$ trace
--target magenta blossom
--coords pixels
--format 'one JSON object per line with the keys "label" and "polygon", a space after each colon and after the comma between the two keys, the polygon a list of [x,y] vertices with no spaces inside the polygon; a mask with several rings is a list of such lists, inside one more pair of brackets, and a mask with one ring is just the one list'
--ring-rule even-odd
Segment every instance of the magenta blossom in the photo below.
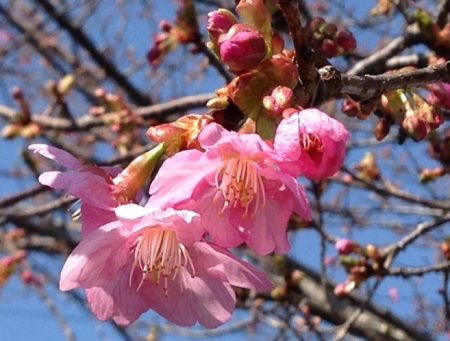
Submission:
{"label": "magenta blossom", "polygon": [[200,214],[205,231],[208,232],[213,242],[223,247],[234,247],[244,242],[259,254],[267,254],[271,252],[284,253],[291,249],[286,234],[287,223],[292,213],[296,213],[308,221],[311,217],[310,208],[304,192],[294,178],[281,171],[279,165],[282,161],[270,146],[255,134],[239,134],[227,131],[219,125],[213,123],[204,127],[199,135],[198,139],[205,152],[194,150],[183,151],[165,161],[150,188],[151,197],[148,205],[161,205],[178,209],[190,209]]}
{"label": "magenta blossom", "polygon": [[82,200],[81,208],[82,228],[83,237],[98,227],[111,221],[115,220],[114,208],[118,206],[120,202],[114,193],[114,188],[113,177],[120,173],[121,168],[117,167],[107,167],[85,166],[73,156],[65,151],[54,147],[43,144],[34,144],[29,146],[29,149],[59,163],[64,167],[67,168],[67,172],[55,171],[46,172],[39,176],[39,182],[55,189],[65,189],[67,193],[76,197]]}
{"label": "magenta blossom", "polygon": [[298,172],[303,174],[307,177],[313,179],[320,179],[332,176],[337,172],[342,165],[345,157],[345,144],[350,136],[347,130],[341,123],[322,112],[316,109],[306,109],[292,114],[291,116],[281,121],[277,129],[274,144],[275,149],[285,160],[290,162],[298,167]]}
{"label": "magenta blossom", "polygon": [[190,326],[198,322],[205,327],[212,328],[219,326],[229,319],[234,308],[236,299],[232,286],[236,286],[259,290],[270,290],[272,285],[263,272],[239,259],[227,251],[211,244],[201,241],[203,230],[199,225],[199,215],[190,211],[176,211],[172,209],[146,208],[133,204],[127,204],[116,208],[117,220],[101,227],[84,238],[68,258],[62,270],[60,285],[61,290],[68,290],[80,287],[85,288],[89,305],[96,316],[103,321],[111,318],[118,324],[128,324],[136,320],[143,312],[152,309],[170,321],[182,326]]}

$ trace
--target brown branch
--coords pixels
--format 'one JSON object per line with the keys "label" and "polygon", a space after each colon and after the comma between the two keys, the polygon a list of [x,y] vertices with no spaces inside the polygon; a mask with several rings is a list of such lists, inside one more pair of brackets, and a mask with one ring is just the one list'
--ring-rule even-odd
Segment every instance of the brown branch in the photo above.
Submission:
{"label": "brown branch", "polygon": [[230,83],[233,79],[233,77],[228,71],[224,65],[217,57],[213,52],[212,50],[207,47],[203,40],[201,36],[199,35],[196,40],[195,43],[200,53],[202,53],[208,58],[209,64],[213,66],[226,81],[228,83]]}
{"label": "brown branch", "polygon": [[450,12],[450,0],[442,0],[437,10],[437,22],[439,26],[439,27],[443,28],[448,21],[448,16]]}
{"label": "brown branch", "polygon": [[411,244],[421,236],[427,233],[433,229],[439,227],[444,224],[450,221],[450,213],[445,215],[440,218],[435,220],[418,224],[416,228],[409,234],[399,241],[387,247],[382,250],[382,254],[388,256],[386,261],[389,265],[392,261],[399,252],[403,250],[409,245]]}
{"label": "brown branch", "polygon": [[315,99],[314,106],[317,106],[334,97],[342,97],[342,95],[349,95],[358,100],[363,100],[371,98],[376,98],[389,91],[397,89],[418,87],[439,82],[450,82],[450,62],[446,62],[435,66],[421,68],[411,71],[393,73],[377,75],[367,75],[361,76],[345,74],[341,74],[337,69],[332,66],[326,66],[319,69],[320,80]]}
{"label": "brown branch", "polygon": [[287,264],[288,272],[296,270],[299,270],[305,274],[296,285],[289,288],[287,301],[295,307],[301,300],[310,307],[312,314],[318,315],[330,322],[337,325],[344,323],[350,319],[359,309],[363,310],[356,320],[349,327],[349,331],[354,334],[362,336],[370,340],[400,341],[401,340],[415,340],[419,341],[432,340],[430,336],[417,330],[416,326],[410,325],[392,314],[387,310],[376,305],[359,296],[353,294],[343,297],[338,297],[333,294],[334,285],[331,281],[327,281],[325,287],[321,285],[321,276],[317,273],[304,265],[287,257]]}
{"label": "brown branch", "polygon": [[314,98],[316,93],[318,73],[314,63],[314,52],[306,43],[301,25],[299,6],[298,1],[292,0],[277,0],[277,5],[284,15],[294,46],[295,53],[298,71],[299,71],[300,81],[308,96],[307,102],[310,103],[314,102]]}
{"label": "brown branch", "polygon": [[[446,204],[436,200],[429,200],[419,196],[417,196],[408,192],[400,190],[391,186],[389,188],[385,187],[382,187],[371,182],[366,181],[358,176],[353,172],[346,167],[342,167],[344,171],[352,176],[354,185],[371,190],[383,197],[391,197],[395,198],[400,199],[406,202],[419,204],[425,206],[433,208],[440,209],[446,212],[450,211],[450,205],[446,205]],[[347,184],[342,181],[338,179],[333,179],[333,181],[342,182],[340,183]]]}
{"label": "brown branch", "polygon": [[407,278],[415,276],[422,276],[430,273],[439,272],[447,272],[450,268],[450,261],[446,261],[441,263],[433,265],[415,268],[405,268],[397,267],[389,269],[387,275],[398,276],[403,278]]}
{"label": "brown branch", "polygon": [[4,208],[15,204],[22,200],[32,197],[36,195],[47,191],[51,189],[48,186],[38,185],[34,187],[14,194],[0,199],[0,208]]}
{"label": "brown branch", "polygon": [[95,76],[95,71],[91,70],[87,67],[79,68],[79,62],[76,58],[62,50],[61,46],[49,47],[43,43],[46,37],[35,26],[20,21],[19,19],[15,18],[7,8],[0,4],[0,13],[13,28],[23,35],[24,39],[37,53],[41,55],[52,68],[62,76],[66,75],[68,71],[64,64],[60,61],[63,60],[72,66],[72,72],[76,75],[75,80],[77,90],[81,92],[89,101],[94,102],[96,98],[90,93],[95,89],[95,85],[98,81],[98,77]]}
{"label": "brown branch", "polygon": [[418,42],[423,38],[422,35],[417,26],[409,26],[404,35],[391,40],[389,44],[375,52],[366,58],[360,61],[353,66],[353,68],[348,71],[346,75],[358,75],[368,73],[375,73],[378,71],[377,68],[390,58],[391,58],[398,54],[405,49]]}
{"label": "brown branch", "polygon": [[[214,97],[214,93],[203,94],[183,97],[163,103],[139,108],[132,110],[133,114],[138,116],[145,120],[153,118],[163,122],[167,120],[167,116],[178,113],[187,111],[194,108],[204,107],[208,100]],[[44,129],[53,129],[63,131],[85,131],[95,127],[104,126],[117,121],[120,117],[121,112],[115,112],[98,116],[86,115],[72,121],[68,119],[54,117],[50,117],[46,115],[36,115],[32,116],[32,121],[37,123]],[[0,115],[9,121],[16,115],[13,109],[0,105]]]}
{"label": "brown branch", "polygon": [[439,82],[450,82],[450,62],[449,62],[438,65],[419,69],[412,71],[378,75],[372,75],[356,76],[344,74],[340,76],[342,80],[340,92],[343,93],[356,96],[362,99],[365,99],[379,96],[388,91],[403,88],[411,88]]}
{"label": "brown branch", "polygon": [[149,105],[153,102],[150,96],[143,93],[132,84],[122,72],[107,58],[98,50],[94,43],[80,27],[76,27],[64,13],[59,13],[57,9],[47,0],[35,0],[34,2],[45,10],[49,16],[56,20],[59,26],[68,32],[72,39],[81,45],[87,50],[94,61],[102,68],[103,68],[108,76],[116,81],[118,85],[125,90],[132,101],[139,105]]}

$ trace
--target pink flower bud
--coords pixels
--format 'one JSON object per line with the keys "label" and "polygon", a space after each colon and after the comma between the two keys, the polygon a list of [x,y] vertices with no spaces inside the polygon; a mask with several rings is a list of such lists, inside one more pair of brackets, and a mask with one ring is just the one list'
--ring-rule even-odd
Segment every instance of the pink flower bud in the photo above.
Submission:
{"label": "pink flower bud", "polygon": [[354,242],[348,239],[341,239],[337,241],[335,245],[336,250],[338,251],[340,255],[347,255],[358,250],[358,245]]}
{"label": "pink flower bud", "polygon": [[217,42],[221,34],[226,34],[233,25],[237,23],[237,21],[233,14],[229,11],[224,9],[219,9],[219,10],[208,13],[207,28],[210,38],[213,42]]}
{"label": "pink flower bud", "polygon": [[354,117],[357,116],[357,115],[360,110],[360,108],[357,102],[351,99],[347,99],[343,101],[341,107],[341,111],[345,114],[350,117]]}
{"label": "pink flower bud", "polygon": [[219,49],[221,59],[229,66],[231,70],[237,71],[244,70],[250,70],[256,68],[262,61],[265,57],[266,53],[266,47],[263,35],[261,33],[249,26],[244,24],[235,24],[226,35],[221,35],[219,39]]}
{"label": "pink flower bud", "polygon": [[267,111],[270,116],[276,117],[281,115],[285,109],[289,108],[293,97],[293,92],[289,87],[277,86],[272,92],[270,96],[265,96],[263,99],[263,106]]}
{"label": "pink flower bud", "polygon": [[417,115],[410,115],[405,117],[402,123],[402,126],[406,131],[412,138],[415,141],[420,141],[424,139],[430,131],[430,127],[425,120]]}

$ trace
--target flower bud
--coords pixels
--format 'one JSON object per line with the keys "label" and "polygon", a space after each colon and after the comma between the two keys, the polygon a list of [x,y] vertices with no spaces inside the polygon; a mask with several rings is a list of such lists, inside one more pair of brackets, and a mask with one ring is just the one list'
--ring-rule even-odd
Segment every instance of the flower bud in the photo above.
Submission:
{"label": "flower bud", "polygon": [[212,117],[208,115],[191,114],[182,117],[172,123],[162,124],[149,128],[147,132],[147,136],[154,141],[160,143],[164,143],[167,155],[171,156],[181,150],[190,149],[201,149],[197,137],[201,130],[205,125],[214,121]]}
{"label": "flower bud", "polygon": [[374,134],[377,140],[380,141],[382,140],[389,134],[391,125],[388,120],[384,117],[381,117],[375,125],[374,128]]}
{"label": "flower bud", "polygon": [[119,201],[124,203],[133,202],[141,188],[150,176],[157,162],[165,150],[164,144],[159,144],[151,150],[137,157],[133,160],[130,163],[124,170],[113,179],[115,185],[114,192]]}
{"label": "flower bud", "polygon": [[321,33],[326,37],[333,38],[335,37],[336,33],[338,30],[337,26],[334,24],[327,23],[327,24],[320,26],[319,31]]}
{"label": "flower bud", "polygon": [[298,68],[294,63],[290,57],[284,54],[277,54],[266,60],[264,60],[259,69],[269,78],[272,83],[282,86],[288,87],[292,89],[296,86],[299,80]]}
{"label": "flower bud", "polygon": [[348,52],[353,50],[357,47],[357,43],[353,35],[349,30],[345,29],[339,31],[336,37],[336,42],[338,46],[342,48],[344,52]]}
{"label": "flower bud", "polygon": [[283,111],[291,106],[291,104],[293,97],[293,92],[289,87],[277,86],[272,92],[270,96],[265,96],[263,99],[263,107],[266,109],[269,116],[276,117],[282,115]]}
{"label": "flower bud", "polygon": [[249,70],[256,68],[266,56],[266,46],[263,35],[261,33],[249,26],[244,24],[235,24],[226,35],[221,35],[218,42],[219,46],[220,57],[229,67],[232,71]]}
{"label": "flower bud", "polygon": [[356,170],[359,177],[369,182],[375,180],[379,180],[381,175],[375,159],[372,153],[370,152],[366,152],[363,157],[359,163],[355,165],[355,170]]}
{"label": "flower bud", "polygon": [[402,126],[405,130],[412,138],[416,142],[424,139],[430,131],[430,127],[425,120],[417,115],[413,114],[411,115],[407,115],[402,122]]}
{"label": "flower bud", "polygon": [[348,239],[340,239],[336,242],[335,247],[336,249],[340,255],[347,255],[353,252],[358,252],[359,248],[359,247],[355,242]]}
{"label": "flower bud", "polygon": [[226,34],[233,25],[238,23],[233,14],[229,11],[224,9],[219,9],[219,10],[208,13],[207,28],[208,33],[210,38],[213,43],[217,43],[217,41],[222,34]]}
{"label": "flower bud", "polygon": [[426,183],[432,181],[445,174],[445,170],[444,169],[440,167],[435,167],[437,168],[427,168],[422,170],[419,176],[419,179],[421,183]]}
{"label": "flower bud", "polygon": [[335,41],[334,41],[330,39],[325,39],[322,43],[322,49],[326,52],[328,57],[331,58],[336,56],[338,52],[338,46]]}

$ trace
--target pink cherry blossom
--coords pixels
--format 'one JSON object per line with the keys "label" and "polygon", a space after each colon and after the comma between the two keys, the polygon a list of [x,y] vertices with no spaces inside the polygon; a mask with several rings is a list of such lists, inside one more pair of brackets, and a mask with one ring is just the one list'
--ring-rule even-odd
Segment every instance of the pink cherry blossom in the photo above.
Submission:
{"label": "pink cherry blossom", "polygon": [[119,201],[114,192],[114,188],[113,177],[117,175],[122,169],[118,167],[107,167],[85,166],[73,156],[66,151],[50,146],[43,144],[34,144],[29,146],[29,149],[46,157],[57,162],[67,169],[67,172],[55,171],[45,172],[39,176],[39,182],[55,189],[65,189],[67,193],[76,197],[82,200],[81,208],[82,230],[83,237],[100,226],[115,220],[114,208],[119,205]]}
{"label": "pink cherry blossom", "polygon": [[172,209],[163,210],[158,208],[142,207],[135,204],[127,204],[116,208],[117,220],[101,227],[84,238],[68,258],[61,273],[60,290],[68,290],[80,287],[85,288],[89,305],[96,316],[102,320],[112,319],[119,324],[128,324],[136,320],[143,312],[152,309],[170,321],[182,326],[190,326],[198,322],[205,327],[212,328],[219,326],[229,319],[234,308],[236,299],[232,286],[236,286],[259,290],[270,290],[272,285],[263,272],[239,259],[226,250],[201,240],[203,231],[199,223],[199,215],[191,211],[176,211]]}
{"label": "pink cherry blossom", "polygon": [[284,253],[291,249],[286,234],[287,224],[292,212],[309,221],[311,217],[310,208],[304,191],[293,177],[281,172],[279,164],[282,160],[267,143],[255,134],[239,134],[227,131],[219,125],[212,123],[203,128],[199,136],[199,142],[205,152],[194,150],[183,151],[165,161],[151,186],[149,204],[180,209],[189,209],[199,213],[202,218],[202,224],[214,243],[224,247],[234,247],[244,242],[256,252],[260,254],[267,254],[271,252]]}
{"label": "pink cherry blossom", "polygon": [[345,157],[345,142],[349,139],[350,135],[346,129],[341,123],[322,112],[316,109],[307,109],[292,114],[291,116],[282,120],[277,129],[274,144],[274,149],[287,161],[291,162],[297,166],[299,172],[312,179],[320,179],[334,175],[342,165]]}

